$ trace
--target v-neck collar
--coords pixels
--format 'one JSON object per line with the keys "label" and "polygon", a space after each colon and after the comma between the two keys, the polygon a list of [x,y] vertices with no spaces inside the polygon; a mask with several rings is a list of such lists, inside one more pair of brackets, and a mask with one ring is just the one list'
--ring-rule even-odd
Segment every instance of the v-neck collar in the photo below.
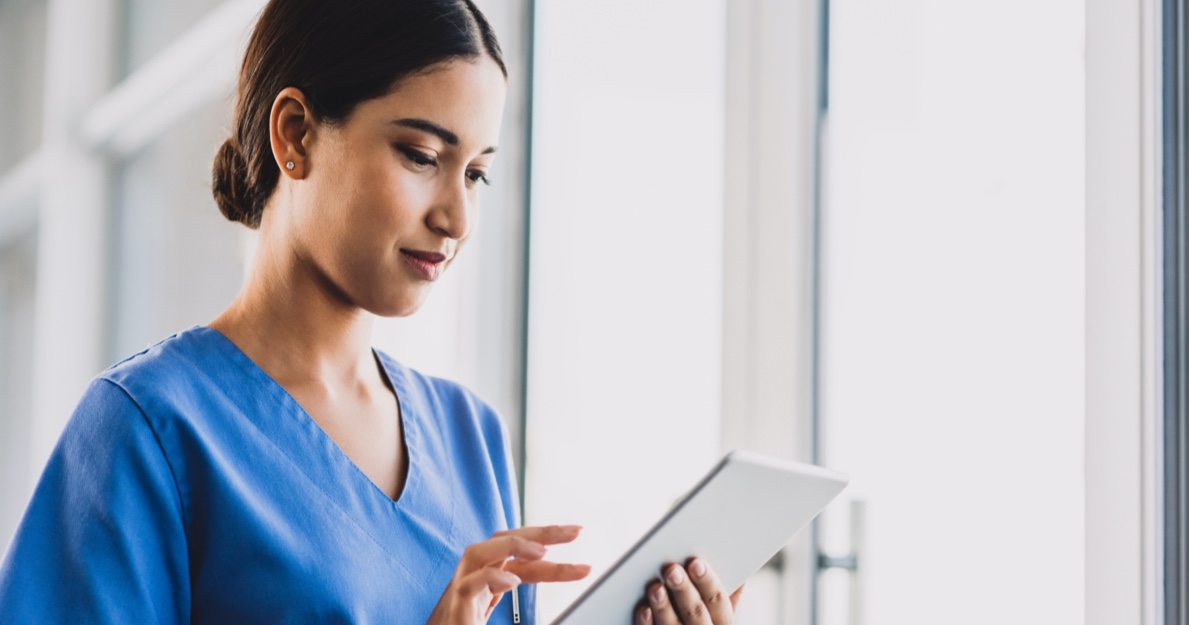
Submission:
{"label": "v-neck collar", "polygon": [[[424,425],[432,421],[432,416],[419,414],[424,400],[414,386],[410,371],[381,352],[374,352],[400,403],[399,415],[408,459],[408,468],[404,488],[396,501],[392,500],[355,464],[289,393],[222,333],[207,326],[196,326],[181,334],[212,346],[243,374],[246,383],[224,389],[245,412],[256,417],[248,420],[301,472],[399,562],[424,562],[442,559],[438,547],[421,540],[410,540],[409,533],[425,533],[428,528],[445,545],[453,541],[455,493],[428,493],[425,472],[441,470],[429,467],[433,460],[423,456],[425,437]],[[446,517],[425,518],[425,512],[436,509]],[[424,577],[424,571],[410,572],[414,578]]]}
{"label": "v-neck collar", "polygon": [[[322,473],[319,468],[331,469],[331,473],[317,476],[333,478],[332,482],[340,491],[345,480],[366,493],[374,494],[390,507],[398,509],[409,505],[419,492],[421,462],[420,432],[411,413],[413,402],[405,400],[410,396],[406,372],[389,359],[374,351],[374,356],[394,393],[398,404],[398,414],[408,465],[405,482],[397,499],[393,500],[376,485],[308,413],[293,396],[221,332],[207,326],[197,326],[194,331],[200,334],[210,334],[223,351],[260,389],[273,398],[282,418],[292,426],[284,429],[305,439],[294,443],[313,443],[314,447],[322,451],[325,463],[311,462],[312,458],[294,458],[296,464],[315,469],[314,473]],[[267,434],[287,434],[283,430]]]}

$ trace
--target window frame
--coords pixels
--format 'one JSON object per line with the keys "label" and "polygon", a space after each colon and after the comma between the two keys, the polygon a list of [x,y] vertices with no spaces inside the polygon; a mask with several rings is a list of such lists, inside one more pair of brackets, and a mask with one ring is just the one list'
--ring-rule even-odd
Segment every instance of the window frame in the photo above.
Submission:
{"label": "window frame", "polygon": [[1190,366],[1187,361],[1187,290],[1190,273],[1187,269],[1187,176],[1189,163],[1187,157],[1187,0],[1162,0],[1160,8],[1160,138],[1161,257],[1163,400],[1161,420],[1161,530],[1163,583],[1161,599],[1164,622],[1170,625],[1185,624],[1188,618],[1187,525],[1187,393]]}

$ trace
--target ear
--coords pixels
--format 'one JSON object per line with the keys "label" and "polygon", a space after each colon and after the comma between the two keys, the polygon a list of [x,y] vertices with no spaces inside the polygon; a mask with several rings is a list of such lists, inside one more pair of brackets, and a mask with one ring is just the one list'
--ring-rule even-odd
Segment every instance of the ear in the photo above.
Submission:
{"label": "ear", "polygon": [[270,115],[270,136],[272,152],[281,174],[295,180],[303,179],[306,167],[306,143],[314,125],[313,115],[302,92],[294,87],[288,87],[279,92],[273,103]]}

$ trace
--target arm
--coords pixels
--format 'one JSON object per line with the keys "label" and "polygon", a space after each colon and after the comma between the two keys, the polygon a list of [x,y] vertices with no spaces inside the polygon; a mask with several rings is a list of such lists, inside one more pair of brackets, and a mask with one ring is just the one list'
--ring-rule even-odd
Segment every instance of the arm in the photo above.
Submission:
{"label": "arm", "polygon": [[187,549],[183,509],[171,468],[144,414],[126,392],[111,381],[95,380],[82,399],[49,460],[0,569],[0,613],[11,623],[188,623],[190,607]]}

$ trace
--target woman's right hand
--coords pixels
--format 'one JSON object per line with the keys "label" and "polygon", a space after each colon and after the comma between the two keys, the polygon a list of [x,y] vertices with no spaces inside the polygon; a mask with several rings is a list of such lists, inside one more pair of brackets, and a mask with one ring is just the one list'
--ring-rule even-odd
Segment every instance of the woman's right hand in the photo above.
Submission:
{"label": "woman's right hand", "polygon": [[573,581],[586,577],[591,569],[588,565],[549,562],[543,559],[546,553],[546,546],[572,542],[582,529],[578,526],[536,526],[498,532],[489,540],[472,545],[466,549],[452,579],[430,617],[428,625],[483,625],[503,595],[522,583]]}

